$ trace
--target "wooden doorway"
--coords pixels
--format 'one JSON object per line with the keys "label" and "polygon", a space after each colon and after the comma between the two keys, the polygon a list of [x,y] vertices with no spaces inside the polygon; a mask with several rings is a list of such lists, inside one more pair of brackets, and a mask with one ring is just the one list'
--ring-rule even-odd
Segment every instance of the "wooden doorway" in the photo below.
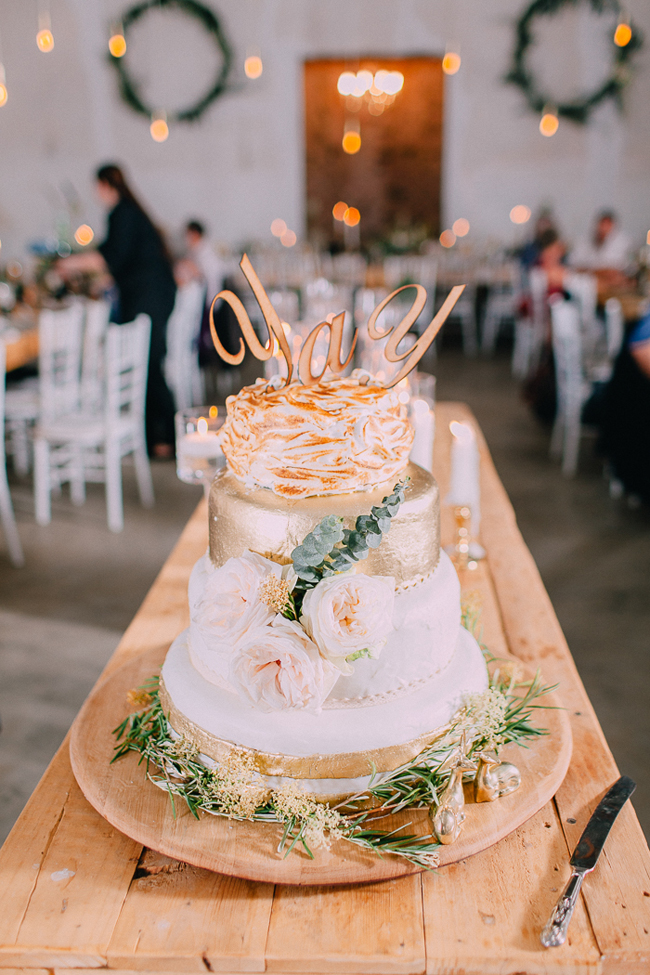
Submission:
{"label": "wooden doorway", "polygon": [[[443,111],[443,77],[441,59],[426,57],[397,59],[365,58],[354,61],[323,59],[306,62],[304,68],[306,142],[306,178],[308,235],[319,246],[340,245],[343,241],[343,225],[332,219],[332,208],[341,200],[361,213],[359,228],[361,244],[365,247],[381,242],[403,246],[407,239],[412,243],[420,236],[437,236],[440,231],[440,185]],[[340,94],[336,86],[343,71],[355,73],[362,70],[400,72],[404,77],[403,88],[379,111],[370,91],[360,98]],[[361,147],[353,154],[346,154],[341,142],[346,128],[360,133]]]}

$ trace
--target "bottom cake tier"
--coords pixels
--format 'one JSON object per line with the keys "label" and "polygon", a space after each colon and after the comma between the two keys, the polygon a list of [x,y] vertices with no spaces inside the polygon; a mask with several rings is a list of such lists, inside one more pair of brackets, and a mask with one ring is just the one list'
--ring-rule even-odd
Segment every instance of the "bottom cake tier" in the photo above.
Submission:
{"label": "bottom cake tier", "polygon": [[461,626],[453,658],[442,674],[416,692],[367,708],[326,709],[318,713],[297,710],[265,713],[245,704],[240,697],[207,681],[192,665],[189,654],[187,630],[178,636],[170,648],[162,669],[160,686],[161,700],[172,730],[194,745],[207,765],[226,761],[238,753],[248,755],[269,788],[275,789],[292,780],[304,790],[325,800],[353,794],[366,789],[375,768],[375,781],[416,756],[440,734],[469,694],[483,692],[489,684],[484,656],[475,639]]}

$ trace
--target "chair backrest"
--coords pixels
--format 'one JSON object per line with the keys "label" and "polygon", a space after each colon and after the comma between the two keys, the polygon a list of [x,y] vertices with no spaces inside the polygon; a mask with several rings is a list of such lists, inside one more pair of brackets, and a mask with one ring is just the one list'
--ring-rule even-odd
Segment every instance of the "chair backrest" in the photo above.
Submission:
{"label": "chair backrest", "polygon": [[143,421],[144,413],[151,326],[151,320],[148,315],[140,314],[133,322],[122,325],[109,325],[107,330],[105,367],[106,371],[106,419],[108,435],[117,428],[118,421],[129,419],[136,423]]}
{"label": "chair backrest", "polygon": [[85,304],[85,323],[83,341],[81,376],[81,406],[84,411],[95,412],[99,411],[102,406],[104,383],[104,345],[106,333],[110,317],[111,306],[109,302],[104,300],[88,300]]}
{"label": "chair backrest", "polygon": [[609,298],[605,304],[605,321],[607,345],[608,356],[613,360],[619,353],[623,341],[624,331],[624,317],[621,302],[616,298]]}
{"label": "chair backrest", "polygon": [[39,317],[39,380],[41,417],[47,420],[77,410],[80,400],[80,370],[84,308],[82,303],[74,302],[68,308],[60,310],[42,310]]}
{"label": "chair backrest", "polygon": [[595,275],[584,273],[571,273],[566,276],[565,283],[566,290],[578,303],[582,327],[585,332],[593,331],[596,321],[597,293],[597,280]]}
{"label": "chair backrest", "polygon": [[583,380],[580,312],[576,303],[572,301],[555,300],[551,305],[552,339],[555,364],[558,401],[561,411],[565,406],[571,397],[580,395]]}
{"label": "chair backrest", "polygon": [[542,326],[546,323],[547,317],[547,307],[548,279],[545,269],[535,267],[530,270],[529,277],[529,283],[532,302],[532,308],[533,320],[536,326]]}
{"label": "chair backrest", "polygon": [[205,286],[197,281],[192,281],[177,290],[174,308],[167,324],[167,353],[164,369],[167,383],[174,396],[177,410],[188,408],[193,405],[193,390],[195,386],[195,372],[198,372],[198,342],[205,301]]}

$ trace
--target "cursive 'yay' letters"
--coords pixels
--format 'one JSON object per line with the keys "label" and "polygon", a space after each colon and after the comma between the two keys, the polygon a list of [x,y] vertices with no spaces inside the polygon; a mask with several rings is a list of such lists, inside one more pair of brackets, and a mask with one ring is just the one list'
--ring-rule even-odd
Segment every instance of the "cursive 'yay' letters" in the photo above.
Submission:
{"label": "cursive 'yay' letters", "polygon": [[[256,298],[268,330],[267,341],[263,346],[257,336],[242,301],[230,290],[220,291],[212,301],[210,312],[210,331],[216,350],[222,359],[232,365],[241,364],[245,354],[245,342],[252,354],[260,361],[266,361],[272,356],[276,340],[287,367],[286,385],[292,381],[293,369],[290,349],[281,321],[248,257],[244,254],[239,265]],[[426,290],[420,284],[409,284],[399,288],[382,300],[372,313],[368,321],[368,335],[375,340],[388,338],[384,353],[388,361],[393,363],[405,360],[403,366],[387,385],[387,389],[397,384],[415,367],[431,344],[464,290],[464,285],[454,286],[437,314],[411,347],[400,353],[396,350],[422,311],[426,301]],[[345,312],[341,312],[328,321],[322,322],[315,326],[305,341],[299,355],[298,370],[299,378],[305,386],[320,381],[328,367],[335,374],[340,374],[351,362],[357,339],[356,332],[347,358],[342,362],[341,350]],[[233,310],[244,337],[236,354],[227,353],[217,334],[214,322],[214,306],[220,299],[224,300]],[[410,309],[397,326],[381,331],[376,326],[380,314],[399,293],[408,288],[415,288],[416,294]],[[312,357],[316,341],[323,328],[328,328],[330,333],[326,363],[317,375],[312,374]]]}

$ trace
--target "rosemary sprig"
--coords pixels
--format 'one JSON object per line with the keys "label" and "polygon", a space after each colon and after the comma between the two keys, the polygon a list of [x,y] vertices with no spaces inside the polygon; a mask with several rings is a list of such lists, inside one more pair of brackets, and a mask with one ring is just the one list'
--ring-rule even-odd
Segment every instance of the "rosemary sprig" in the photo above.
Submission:
{"label": "rosemary sprig", "polygon": [[[316,848],[341,839],[382,856],[397,856],[425,869],[436,867],[438,842],[433,834],[418,835],[404,832],[412,823],[389,829],[376,828],[381,821],[404,810],[436,806],[451,774],[447,761],[464,735],[468,757],[487,747],[497,748],[509,742],[525,746],[526,741],[548,733],[533,723],[534,711],[544,706],[535,702],[554,688],[543,685],[539,673],[530,681],[520,682],[496,669],[490,682],[490,688],[475,705],[470,700],[438,738],[411,761],[384,775],[374,774],[367,789],[332,808],[296,790],[269,791],[247,756],[239,756],[219,767],[206,768],[193,744],[172,732],[160,702],[158,677],[151,678],[132,697],[141,705],[114,730],[117,741],[113,762],[132,750],[137,753],[150,781],[168,793],[175,816],[175,798],[182,799],[197,820],[202,813],[238,820],[250,820],[282,827],[277,851],[286,857],[299,846],[312,859]],[[493,703],[498,722],[479,727],[486,706]],[[470,780],[474,773],[468,770],[465,777]]]}

